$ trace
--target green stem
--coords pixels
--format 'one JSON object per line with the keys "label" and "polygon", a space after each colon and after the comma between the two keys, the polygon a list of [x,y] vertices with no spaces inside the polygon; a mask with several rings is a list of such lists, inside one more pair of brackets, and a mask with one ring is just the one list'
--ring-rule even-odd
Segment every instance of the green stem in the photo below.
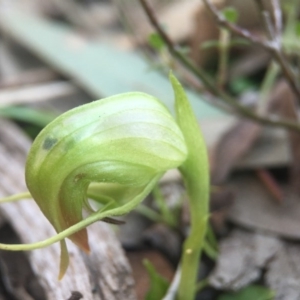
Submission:
{"label": "green stem", "polygon": [[205,239],[203,245],[203,251],[208,257],[214,261],[216,261],[218,257],[218,251],[214,249],[210,243],[209,243],[207,239]]}
{"label": "green stem", "polygon": [[224,89],[225,83],[226,85],[227,75],[227,71],[229,55],[230,34],[230,33],[227,29],[221,28],[220,31],[220,35],[219,42],[220,40],[219,47],[219,60],[217,76],[217,84],[219,89]]}
{"label": "green stem", "polygon": [[154,222],[162,222],[162,218],[161,215],[154,210],[150,208],[143,204],[140,204],[136,209],[136,211],[144,216],[150,220]]}
{"label": "green stem", "polygon": [[[208,176],[207,171],[203,169],[203,166],[193,164],[191,159],[190,162],[187,162],[184,167],[180,168],[184,179],[189,198],[191,217],[191,230],[189,236],[186,240],[183,247],[181,270],[181,279],[179,287],[178,296],[178,300],[193,300],[196,292],[195,285],[197,277],[200,256],[203,246],[207,228],[208,212],[208,189]],[[202,153],[198,155],[200,157]]]}
{"label": "green stem", "polygon": [[[92,224],[105,218],[114,216],[123,215],[127,213],[133,209],[148,195],[153,188],[157,181],[163,174],[159,174],[152,179],[152,180],[138,196],[132,200],[120,207],[104,211],[101,209],[93,214],[92,214],[85,219],[63,231],[49,238],[39,242],[27,244],[0,244],[0,250],[19,251],[26,251],[38,249],[43,248],[49,246],[66,238],[80,230]],[[12,201],[19,200],[21,193],[4,199]],[[24,193],[23,195],[29,196],[29,193]]]}
{"label": "green stem", "polygon": [[172,228],[176,228],[177,227],[177,223],[176,219],[172,213],[165,200],[159,186],[157,185],[156,185],[153,190],[152,192],[156,203],[159,209],[162,216],[162,218],[166,224]]}
{"label": "green stem", "polygon": [[197,291],[199,292],[203,290],[205,288],[209,286],[209,281],[208,279],[204,279],[200,281],[199,281],[196,286]]}
{"label": "green stem", "polygon": [[289,39],[295,39],[295,28],[297,20],[299,4],[299,0],[292,0],[289,4],[286,20],[286,23],[284,33],[284,38]]}
{"label": "green stem", "polygon": [[175,92],[177,121],[183,133],[188,149],[188,156],[186,161],[181,165],[179,169],[182,174],[188,195],[191,218],[191,228],[189,236],[184,243],[181,261],[181,275],[178,293],[178,300],[194,300],[196,292],[196,284],[200,255],[203,246],[207,228],[207,223],[209,216],[208,207],[209,209],[209,190],[210,192],[208,158],[205,143],[195,116],[189,103],[185,93],[182,87],[175,77],[171,73],[170,78]]}
{"label": "green stem", "polygon": [[28,199],[32,198],[31,194],[28,192],[22,192],[24,193],[15,194],[11,196],[5,197],[0,199],[0,203],[12,202],[24,199]]}
{"label": "green stem", "polygon": [[59,233],[49,238],[39,242],[27,244],[0,244],[0,249],[2,250],[17,251],[25,251],[38,249],[46,247],[64,239],[78,231],[102,219],[111,215],[111,211],[107,211],[100,213],[96,212],[95,214],[91,215],[85,219],[78,223]]}
{"label": "green stem", "polygon": [[213,248],[217,253],[218,251],[218,242],[216,238],[215,234],[212,227],[210,223],[208,223],[207,232],[206,238],[209,243]]}
{"label": "green stem", "polygon": [[278,76],[280,69],[278,65],[275,61],[272,61],[269,66],[267,70],[266,74],[263,80],[263,82],[261,86],[259,102],[258,101],[257,111],[259,115],[263,116],[267,113],[268,109],[268,102],[269,98],[272,88],[277,76]]}

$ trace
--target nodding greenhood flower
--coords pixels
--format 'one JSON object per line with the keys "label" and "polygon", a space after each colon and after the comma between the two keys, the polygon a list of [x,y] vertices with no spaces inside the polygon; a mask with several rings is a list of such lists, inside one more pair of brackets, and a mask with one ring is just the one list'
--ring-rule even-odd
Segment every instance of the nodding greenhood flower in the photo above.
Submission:
{"label": "nodding greenhood flower", "polygon": [[[26,192],[0,199],[4,202],[33,197],[45,215],[57,231],[56,235],[45,240],[30,244],[0,244],[0,249],[13,251],[38,249],[60,241],[61,247],[60,278],[63,276],[68,266],[69,258],[65,238],[69,238],[84,250],[89,251],[86,227],[98,220],[118,222],[111,217],[126,214],[136,207],[150,192],[163,174],[169,169],[178,168],[184,180],[190,208],[191,224],[190,232],[183,245],[180,267],[180,280],[176,300],[195,300],[199,259],[205,240],[208,216],[210,184],[208,158],[205,144],[196,119],[183,88],[177,79],[170,73],[170,77],[175,97],[176,122],[161,102],[152,96],[141,93],[126,93],[81,106],[62,115],[47,126],[35,140],[29,153],[26,165],[26,182],[30,193]],[[95,200],[103,204],[97,211],[93,210],[87,199]],[[85,218],[82,217],[83,207],[92,213]]]}
{"label": "nodding greenhood flower", "polygon": [[[179,167],[187,158],[187,148],[185,139],[176,122],[164,105],[157,99],[147,94],[134,92],[122,94],[87,104],[66,112],[51,123],[40,133],[34,142],[28,156],[26,167],[26,183],[33,198],[58,233],[81,221],[83,207],[89,208],[88,200],[89,194],[107,204],[101,211],[103,218],[127,213],[143,200],[160,178],[167,170]],[[87,232],[85,228],[69,236],[72,241],[83,249],[89,251]],[[61,240],[61,251],[60,278],[65,272],[68,265],[68,255],[65,240]]]}

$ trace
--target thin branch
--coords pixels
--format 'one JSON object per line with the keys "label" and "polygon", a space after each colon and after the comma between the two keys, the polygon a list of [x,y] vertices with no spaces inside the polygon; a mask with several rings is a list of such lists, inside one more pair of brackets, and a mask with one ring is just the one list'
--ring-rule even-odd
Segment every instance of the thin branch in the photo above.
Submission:
{"label": "thin branch", "polygon": [[275,28],[272,23],[269,11],[265,9],[264,5],[262,0],[257,0],[255,1],[257,5],[261,16],[262,22],[263,24],[269,40],[271,41],[275,39]]}
{"label": "thin branch", "polygon": [[212,3],[210,0],[203,0],[205,4],[216,20],[220,26],[225,27],[229,30],[235,34],[244,38],[248,40],[252,43],[260,46],[270,51],[273,49],[274,45],[268,41],[254,35],[249,31],[236,25],[236,24],[229,22],[218,10]]}
{"label": "thin branch", "polygon": [[227,80],[228,70],[229,51],[230,47],[229,45],[231,36],[230,38],[231,33],[226,29],[222,28],[220,31],[219,44],[219,60],[218,64],[217,81],[218,88],[223,90]]}
{"label": "thin branch", "polygon": [[140,0],[140,2],[148,17],[151,23],[156,29],[166,44],[170,51],[172,53],[174,48],[175,50],[175,46],[170,38],[162,28],[158,22],[158,21],[152,9],[145,0]]}
{"label": "thin branch", "polygon": [[160,25],[153,11],[149,5],[146,0],[139,0],[144,10],[152,25],[164,41],[171,54],[185,67],[189,70],[198,78],[202,81],[205,86],[207,90],[231,107],[234,111],[244,117],[248,118],[265,125],[269,125],[273,126],[282,127],[292,130],[300,132],[300,124],[286,120],[280,120],[276,117],[265,118],[257,114],[250,109],[244,106],[239,103],[229,95],[217,87],[215,83],[200,67],[196,67],[175,45],[171,39]]}
{"label": "thin branch", "polygon": [[[300,101],[300,90],[298,86],[296,77],[294,73],[288,63],[282,51],[280,40],[276,37],[269,40],[259,38],[255,36],[248,31],[232,23],[228,22],[224,16],[220,13],[210,0],[203,0],[207,7],[213,15],[219,24],[229,30],[233,33],[240,36],[261,47],[272,53],[274,57],[281,67],[283,73],[285,77],[289,83],[295,94],[297,95],[298,101]],[[258,4],[261,1],[257,0]]]}
{"label": "thin branch", "polygon": [[264,20],[265,18],[266,30],[269,36],[271,41],[274,40],[276,40],[276,34],[274,25],[273,25],[270,13],[267,11],[263,11],[262,13]]}
{"label": "thin branch", "polygon": [[276,33],[277,37],[281,37],[282,29],[282,12],[279,0],[271,0],[271,2],[273,14],[274,21]]}

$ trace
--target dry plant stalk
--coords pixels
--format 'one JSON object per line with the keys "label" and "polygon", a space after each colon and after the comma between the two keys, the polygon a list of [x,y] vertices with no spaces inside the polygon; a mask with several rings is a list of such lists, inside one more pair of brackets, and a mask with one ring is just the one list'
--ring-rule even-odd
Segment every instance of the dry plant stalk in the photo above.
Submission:
{"label": "dry plant stalk", "polygon": [[[225,91],[218,87],[217,83],[200,67],[196,65],[180,50],[178,46],[174,44],[172,40],[160,24],[154,12],[146,0],[139,0],[149,20],[154,28],[163,40],[166,46],[174,58],[201,81],[207,91],[226,104],[230,111],[243,117],[250,119],[263,125],[268,125],[281,127],[298,132],[300,132],[300,123],[272,115],[267,116],[259,112],[253,110],[240,103]],[[300,90],[297,83],[297,78],[287,61],[283,52],[281,40],[282,24],[282,14],[278,0],[272,0],[273,15],[275,20],[273,25],[269,14],[263,13],[266,26],[268,29],[268,38],[260,38],[254,35],[249,31],[234,24],[229,22],[215,7],[210,0],[203,0],[220,25],[235,34],[248,40],[253,44],[258,45],[269,51],[280,66],[284,76],[292,88],[298,99],[300,99]]]}

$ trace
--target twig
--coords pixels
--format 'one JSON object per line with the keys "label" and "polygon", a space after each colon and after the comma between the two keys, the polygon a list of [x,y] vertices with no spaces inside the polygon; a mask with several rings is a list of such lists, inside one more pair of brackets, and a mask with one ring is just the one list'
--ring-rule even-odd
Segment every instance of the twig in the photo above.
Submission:
{"label": "twig", "polygon": [[276,35],[278,37],[282,36],[281,35],[282,29],[282,11],[281,9],[279,0],[271,0],[272,9],[273,13],[275,27]]}
{"label": "twig", "polygon": [[220,31],[219,44],[220,42],[219,49],[219,59],[217,77],[217,82],[218,88],[222,89],[223,90],[227,80],[227,72],[229,53],[230,33],[227,29],[221,29]]}
{"label": "twig", "polygon": [[273,49],[274,45],[268,41],[259,37],[255,36],[249,31],[236,25],[235,24],[228,21],[227,20],[217,9],[211,2],[210,0],[203,0],[209,10],[215,18],[219,25],[225,27],[229,30],[237,35],[242,37],[250,41],[251,43],[256,44],[263,47],[269,51]]}
{"label": "twig", "polygon": [[256,170],[256,174],[270,194],[272,195],[277,204],[283,204],[284,196],[283,197],[283,192],[281,188],[273,177],[270,173],[270,172],[264,169],[259,168],[259,169]]}
{"label": "twig", "polygon": [[271,20],[271,19],[269,11],[266,10],[262,1],[260,0],[256,0],[256,3],[258,7],[264,27],[270,41],[274,40],[275,38],[275,29]]}
{"label": "twig", "polygon": [[140,0],[140,2],[148,17],[151,23],[155,28],[166,44],[171,53],[174,53],[175,49],[175,46],[170,38],[162,28],[158,22],[156,17],[152,9],[148,4],[146,0]]}
{"label": "twig", "polygon": [[268,67],[260,88],[260,95],[259,100],[257,104],[256,110],[259,115],[266,115],[267,111],[268,111],[269,105],[270,93],[276,79],[280,70],[280,68],[278,64],[273,61],[269,64],[269,66]]}
{"label": "twig", "polygon": [[[300,124],[286,120],[280,120],[276,117],[265,118],[257,114],[250,109],[242,105],[236,101],[229,95],[223,91],[218,88],[215,83],[200,67],[196,67],[175,45],[171,39],[160,25],[153,11],[149,5],[146,0],[139,0],[151,23],[161,37],[164,41],[171,54],[184,66],[194,74],[198,78],[202,81],[208,91],[222,100],[237,113],[245,117],[266,125],[281,127],[300,132]],[[248,31],[241,29],[245,36],[249,35],[251,39],[256,39]]]}
{"label": "twig", "polygon": [[[286,59],[282,51],[280,40],[277,35],[269,40],[259,38],[255,36],[248,31],[234,24],[227,21],[226,19],[217,9],[211,2],[210,0],[203,0],[206,5],[217,21],[220,25],[226,28],[235,34],[240,36],[261,47],[272,53],[274,57],[277,61],[281,67],[283,73],[285,77],[289,83],[294,92],[297,96],[300,102],[300,90],[298,86],[296,77],[292,70],[288,64]],[[270,22],[265,18],[265,23]],[[269,24],[264,26],[270,27],[270,24]],[[258,4],[261,1],[257,0]],[[281,6],[277,6],[276,5],[277,9]],[[278,11],[276,14],[278,15]]]}

